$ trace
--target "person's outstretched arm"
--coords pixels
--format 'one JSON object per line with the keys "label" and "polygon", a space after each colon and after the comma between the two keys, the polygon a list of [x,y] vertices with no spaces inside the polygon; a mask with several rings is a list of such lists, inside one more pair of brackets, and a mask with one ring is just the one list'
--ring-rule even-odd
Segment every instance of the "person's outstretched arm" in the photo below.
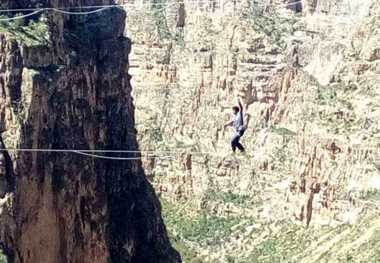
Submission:
{"label": "person's outstretched arm", "polygon": [[241,114],[243,115],[243,106],[240,99],[238,97],[238,103],[239,109]]}
{"label": "person's outstretched arm", "polygon": [[244,116],[243,111],[243,106],[239,98],[238,99],[239,113],[240,114],[241,122],[242,122],[241,125],[244,125],[244,121],[243,116]]}
{"label": "person's outstretched arm", "polygon": [[233,125],[233,120],[231,120],[225,124],[224,127],[225,128]]}

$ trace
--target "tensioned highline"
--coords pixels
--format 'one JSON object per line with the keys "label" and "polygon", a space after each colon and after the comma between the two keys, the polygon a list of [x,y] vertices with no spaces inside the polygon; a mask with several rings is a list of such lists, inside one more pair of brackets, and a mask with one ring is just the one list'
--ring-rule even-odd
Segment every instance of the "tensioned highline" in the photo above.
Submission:
{"label": "tensioned highline", "polygon": [[[184,1],[168,3],[147,3],[139,4],[141,3],[129,4],[122,4],[100,5],[95,5],[91,6],[87,5],[86,6],[58,7],[43,7],[12,9],[0,9],[0,12],[22,12],[42,10],[58,10],[79,9],[83,9],[106,8],[110,8],[114,7],[118,8],[122,7],[145,6],[168,6],[182,4],[187,4],[210,3],[215,3],[215,1],[205,0],[200,0],[196,1]],[[304,2],[304,0],[300,0],[298,1],[286,4],[268,4],[253,2],[256,6],[267,6],[286,7],[299,4]]]}
{"label": "tensioned highline", "polygon": [[[147,6],[154,7],[160,6],[165,7],[181,4],[187,4],[210,3],[214,3],[213,1],[207,0],[200,0],[198,1],[179,2],[167,3],[160,3],[138,4],[122,4],[104,5],[84,6],[62,7],[41,7],[35,8],[13,9],[0,9],[0,13],[9,12],[23,12],[34,11],[31,13],[13,17],[1,18],[0,17],[0,21],[9,21],[21,19],[25,18],[41,13],[45,11],[51,11],[63,14],[72,15],[86,15],[101,12],[111,8],[117,8],[124,9],[128,7],[132,7],[136,6],[141,7]],[[256,6],[263,6],[267,7],[271,6],[280,7],[288,7],[299,4],[304,2],[304,0],[298,1],[286,4],[266,4],[258,3],[254,2]],[[74,10],[76,9],[78,10],[83,9],[97,9],[90,11],[64,11],[67,10]],[[350,16],[342,16],[344,17],[352,17]],[[341,16],[334,16],[340,18]]]}
{"label": "tensioned highline", "polygon": [[[175,158],[171,155],[168,155],[169,151],[167,152],[161,152],[168,154],[164,156],[158,156],[157,153],[159,153],[154,151],[120,150],[91,150],[69,149],[45,149],[37,148],[33,149],[19,148],[4,148],[0,150],[0,152],[42,152],[65,153],[73,153],[89,157],[101,159],[114,160],[139,160],[143,158],[168,159]],[[134,153],[136,154],[145,152],[146,156],[138,157],[121,157],[103,156],[98,154],[101,153]]]}
{"label": "tensioned highline", "polygon": [[155,157],[154,154],[180,154],[184,153],[195,154],[215,154],[215,152],[188,151],[185,151],[185,150],[186,149],[177,147],[176,149],[183,149],[184,151],[182,151],[176,150],[178,151],[170,150],[165,151],[163,150],[159,151],[155,150],[123,150],[119,149],[115,150],[88,149],[54,149],[32,148],[6,148],[0,149],[0,153],[1,151],[18,152],[45,152],[68,153],[73,153],[77,152],[86,153],[126,153],[130,154],[135,153],[144,153],[148,155],[153,155],[149,157]]}

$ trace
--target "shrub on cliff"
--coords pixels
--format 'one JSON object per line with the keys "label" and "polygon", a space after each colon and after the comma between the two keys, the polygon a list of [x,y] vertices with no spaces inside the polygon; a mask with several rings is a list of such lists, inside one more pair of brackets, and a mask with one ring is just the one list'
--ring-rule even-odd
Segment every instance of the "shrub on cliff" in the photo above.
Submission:
{"label": "shrub on cliff", "polygon": [[[9,21],[0,21],[0,33],[8,34],[13,37],[17,40],[23,43],[28,46],[39,45],[45,45],[49,43],[50,35],[48,26],[46,22],[46,18],[43,16],[36,20],[32,19],[26,21],[25,19],[20,19]],[[0,18],[8,18],[4,16],[0,16]]]}

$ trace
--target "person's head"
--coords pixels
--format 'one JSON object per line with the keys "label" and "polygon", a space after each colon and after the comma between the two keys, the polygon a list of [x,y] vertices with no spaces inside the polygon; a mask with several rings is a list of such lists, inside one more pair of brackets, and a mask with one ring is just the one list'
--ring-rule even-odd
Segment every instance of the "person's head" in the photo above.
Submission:
{"label": "person's head", "polygon": [[239,113],[240,110],[239,107],[235,106],[233,107],[232,108],[233,114],[235,114],[235,115]]}

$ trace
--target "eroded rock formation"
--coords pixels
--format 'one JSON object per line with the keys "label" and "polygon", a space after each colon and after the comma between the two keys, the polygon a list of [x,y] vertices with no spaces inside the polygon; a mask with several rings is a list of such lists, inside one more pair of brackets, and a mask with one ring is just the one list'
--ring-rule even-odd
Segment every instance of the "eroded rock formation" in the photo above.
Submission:
{"label": "eroded rock formation", "polygon": [[[57,152],[18,151],[13,149],[116,149],[137,150],[133,100],[131,96],[128,55],[131,48],[131,42],[124,37],[125,13],[119,9],[115,8],[89,15],[72,16],[49,12],[30,18],[22,28],[7,23],[1,25],[0,42],[0,121],[1,133],[0,176],[1,200],[0,233],[2,247],[12,262],[173,262],[180,262],[180,256],[170,245],[160,213],[160,204],[151,186],[146,179],[139,160],[115,161],[89,157],[71,151]],[[11,1],[12,5],[2,3],[1,7],[23,8],[37,6],[72,6],[110,4],[112,1]]]}
{"label": "eroded rock formation", "polygon": [[[130,10],[127,18],[128,30],[135,47],[131,54],[131,72],[136,104],[138,139],[142,148],[173,155],[175,161],[159,158],[149,158],[144,162],[155,186],[169,200],[180,200],[193,204],[194,210],[229,218],[251,216],[248,221],[261,222],[265,226],[284,221],[305,226],[338,225],[357,222],[366,204],[366,193],[378,192],[380,187],[369,184],[380,176],[376,164],[379,158],[379,103],[379,1],[321,0],[299,1],[186,1],[183,7],[173,1],[166,5],[148,4],[146,9]],[[242,142],[249,149],[250,159],[231,157],[229,142],[230,131],[222,128],[230,114],[230,109],[236,102],[236,97],[242,98],[250,118],[249,127]],[[208,250],[210,260],[227,260],[229,253],[235,253],[234,240],[227,238]],[[232,195],[248,199],[249,208],[227,199]],[[239,247],[251,250],[248,238],[240,241]],[[219,245],[224,247],[223,256],[218,255]],[[244,234],[236,230],[236,239]]]}

